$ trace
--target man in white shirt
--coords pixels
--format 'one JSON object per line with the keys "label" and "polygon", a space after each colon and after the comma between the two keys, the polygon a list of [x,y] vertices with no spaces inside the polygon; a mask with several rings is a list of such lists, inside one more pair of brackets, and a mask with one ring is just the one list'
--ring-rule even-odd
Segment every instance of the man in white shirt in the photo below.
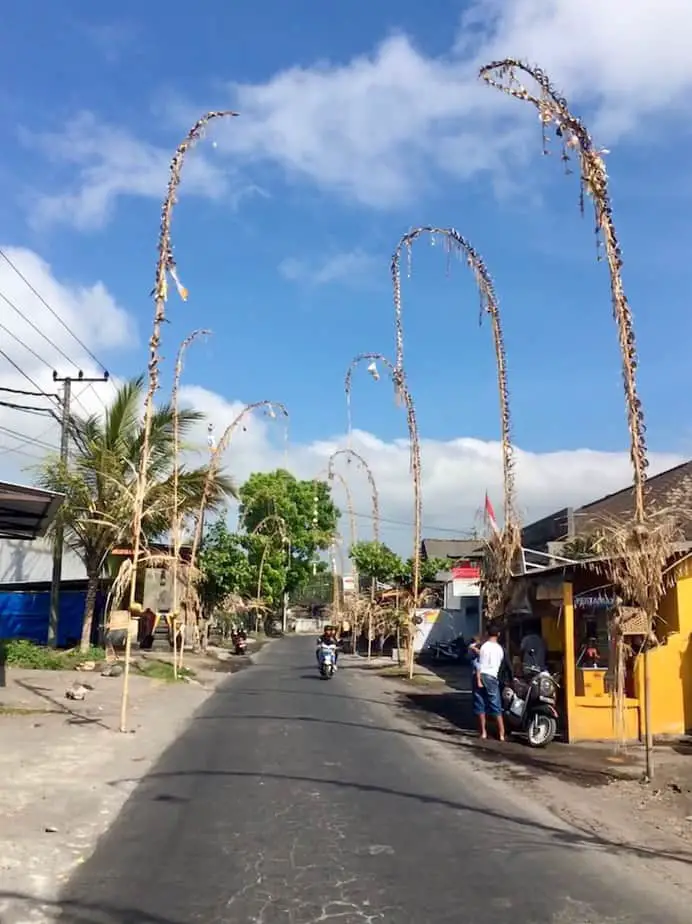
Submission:
{"label": "man in white shirt", "polygon": [[500,671],[505,661],[505,653],[498,640],[499,630],[491,624],[488,628],[487,638],[480,648],[478,659],[479,670],[474,675],[474,689],[473,693],[474,709],[479,721],[481,739],[487,739],[487,716],[495,718],[498,726],[498,736],[501,741],[505,741],[505,730],[502,712],[499,677]]}

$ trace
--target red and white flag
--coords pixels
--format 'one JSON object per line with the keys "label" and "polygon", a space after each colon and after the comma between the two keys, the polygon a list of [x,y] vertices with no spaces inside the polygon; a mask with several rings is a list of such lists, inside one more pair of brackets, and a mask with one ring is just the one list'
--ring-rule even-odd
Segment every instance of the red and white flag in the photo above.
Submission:
{"label": "red and white flag", "polygon": [[497,536],[500,532],[496,519],[494,509],[488,495],[486,490],[485,499],[485,516],[494,534]]}

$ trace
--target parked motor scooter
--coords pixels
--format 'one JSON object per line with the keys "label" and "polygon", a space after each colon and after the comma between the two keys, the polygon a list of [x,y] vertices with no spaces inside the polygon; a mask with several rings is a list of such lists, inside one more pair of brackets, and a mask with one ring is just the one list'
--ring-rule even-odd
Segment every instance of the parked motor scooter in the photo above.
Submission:
{"label": "parked motor scooter", "polygon": [[510,684],[504,686],[501,694],[504,720],[508,731],[526,734],[529,745],[534,748],[543,748],[552,742],[557,732],[557,681],[549,671],[536,668],[527,668],[523,678],[514,678]]}

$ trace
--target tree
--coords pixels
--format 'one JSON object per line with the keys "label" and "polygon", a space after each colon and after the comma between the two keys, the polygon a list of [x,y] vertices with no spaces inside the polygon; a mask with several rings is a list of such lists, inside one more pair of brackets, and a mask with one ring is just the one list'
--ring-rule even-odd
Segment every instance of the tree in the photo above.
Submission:
{"label": "tree", "polygon": [[245,535],[243,541],[247,550],[250,567],[257,576],[262,565],[261,596],[269,602],[277,605],[284,592],[292,592],[306,583],[311,574],[319,553],[329,547],[335,534],[339,513],[331,498],[330,486],[325,482],[312,480],[300,481],[286,470],[279,469],[268,473],[253,473],[240,489],[239,523]]}
{"label": "tree", "polygon": [[355,543],[351,548],[349,554],[357,569],[359,576],[385,583],[393,583],[400,579],[405,567],[401,558],[382,542],[370,541],[361,541]]}
{"label": "tree", "polygon": [[[87,574],[87,589],[81,643],[83,651],[90,641],[98,583],[111,552],[119,543],[131,541],[136,482],[143,437],[142,407],[144,394],[143,379],[138,378],[120,386],[113,402],[103,416],[93,415],[86,418],[72,418],[69,434],[69,451],[67,464],[52,454],[45,460],[39,472],[39,482],[43,487],[65,494],[65,500],[56,517],[65,530],[65,542],[82,558]],[[168,403],[155,410],[151,430],[151,447],[142,528],[143,545],[168,531],[173,503],[173,469],[174,465],[173,410]],[[196,511],[200,505],[207,467],[188,469],[181,467],[179,475],[179,509],[182,516]],[[235,493],[231,480],[223,475],[217,475],[211,499],[212,510],[220,507],[226,495]],[[188,409],[179,411],[178,417],[181,436],[204,417],[200,412]]]}
{"label": "tree", "polygon": [[[371,541],[362,541],[354,544],[349,553],[355,565],[360,576],[386,583],[393,583],[409,587],[412,583],[413,559],[409,559],[405,562],[384,543]],[[442,559],[427,559],[421,561],[420,579],[421,583],[430,583],[435,581],[438,572],[448,570],[448,563]]]}
{"label": "tree", "polygon": [[231,594],[255,596],[251,591],[251,570],[242,537],[229,531],[225,520],[219,519],[210,526],[205,536],[200,555],[199,564],[202,576],[199,586],[200,594],[204,605],[208,610],[212,610]]}

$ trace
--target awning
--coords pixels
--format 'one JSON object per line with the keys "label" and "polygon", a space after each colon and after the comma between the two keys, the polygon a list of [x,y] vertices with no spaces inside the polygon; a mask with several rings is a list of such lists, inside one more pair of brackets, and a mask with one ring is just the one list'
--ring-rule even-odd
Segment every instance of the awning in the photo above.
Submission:
{"label": "awning", "polygon": [[0,482],[0,538],[9,539],[34,540],[45,535],[64,499],[62,494],[36,488]]}

